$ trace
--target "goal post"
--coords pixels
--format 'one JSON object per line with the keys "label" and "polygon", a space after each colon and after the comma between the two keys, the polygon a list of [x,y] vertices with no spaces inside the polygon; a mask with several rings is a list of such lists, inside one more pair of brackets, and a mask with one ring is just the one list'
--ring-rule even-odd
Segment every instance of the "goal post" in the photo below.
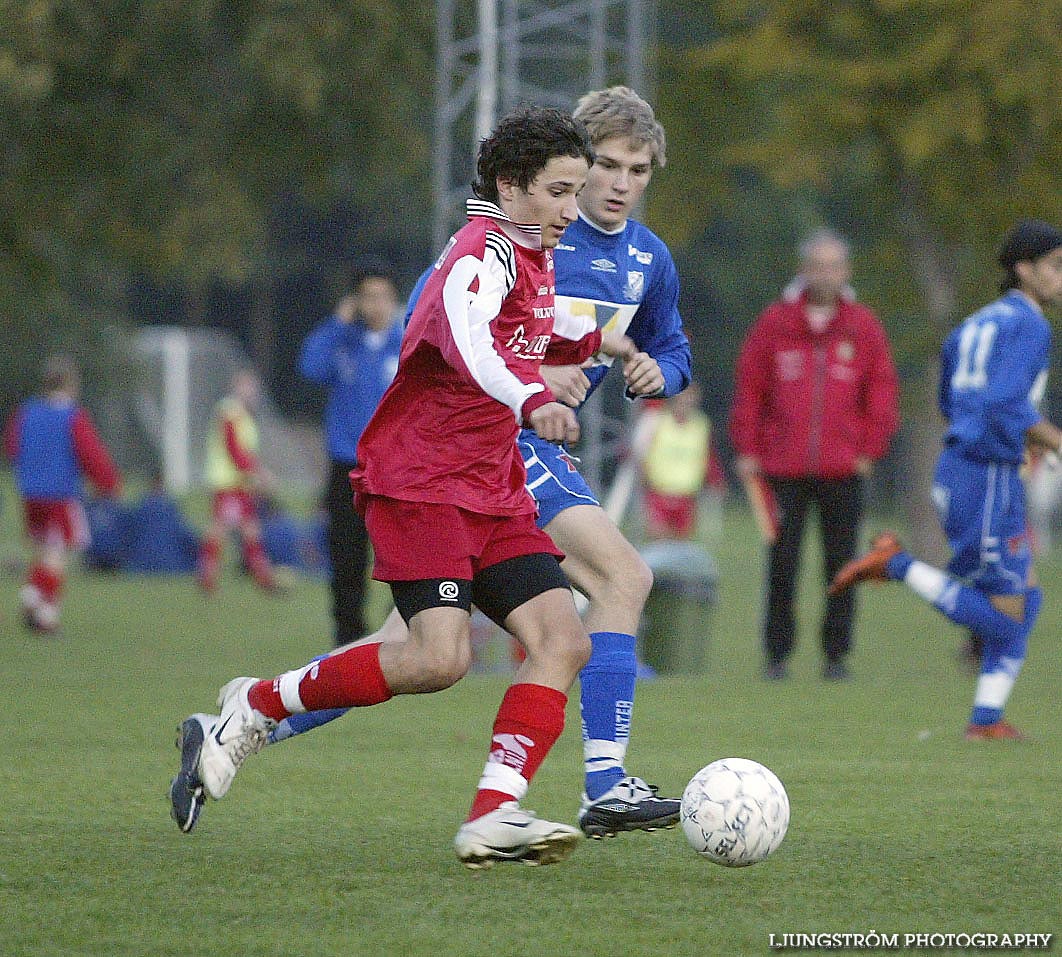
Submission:
{"label": "goal post", "polygon": [[[138,424],[153,445],[167,490],[180,493],[202,485],[206,445],[215,403],[228,392],[234,372],[253,365],[233,336],[220,329],[155,326],[138,331],[133,347],[142,371],[134,391],[133,408]],[[319,427],[302,427],[284,418],[265,390],[256,414],[260,436],[260,453],[265,464],[284,484],[318,487],[324,473],[322,440]]]}

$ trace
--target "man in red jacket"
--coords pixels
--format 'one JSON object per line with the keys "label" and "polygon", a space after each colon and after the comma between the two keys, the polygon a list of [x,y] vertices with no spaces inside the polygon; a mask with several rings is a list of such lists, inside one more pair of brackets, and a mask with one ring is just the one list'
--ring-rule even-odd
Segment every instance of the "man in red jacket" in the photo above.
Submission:
{"label": "man in red jacket", "polygon": [[[825,229],[810,236],[801,246],[801,273],[780,299],[765,309],[749,332],[738,359],[730,431],[737,455],[736,470],[745,484],[765,481],[776,506],[776,532],[770,545],[767,598],[763,629],[767,679],[784,679],[795,638],[794,602],[804,524],[810,504],[817,508],[822,530],[826,582],[855,554],[863,508],[863,487],[875,461],[883,456],[898,425],[897,377],[884,330],[870,309],[856,302],[848,284],[851,273],[848,242]],[[834,680],[847,678],[854,604],[851,591],[827,599],[822,629],[825,678]]]}

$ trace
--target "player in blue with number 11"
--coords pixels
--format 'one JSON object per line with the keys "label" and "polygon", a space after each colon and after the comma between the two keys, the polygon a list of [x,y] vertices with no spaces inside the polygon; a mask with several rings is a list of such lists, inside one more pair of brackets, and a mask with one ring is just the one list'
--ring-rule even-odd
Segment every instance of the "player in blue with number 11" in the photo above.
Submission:
{"label": "player in blue with number 11", "polygon": [[1005,272],[1002,297],[974,313],[949,335],[942,348],[939,402],[948,424],[931,491],[953,554],[946,572],[911,557],[890,531],[877,536],[868,554],[842,567],[829,588],[836,594],[863,580],[900,580],[950,619],[982,637],[985,651],[966,737],[971,740],[1020,740],[1025,736],[1002,717],[1005,706],[1026,656],[1027,641],[1043,599],[1033,571],[1025,510],[1025,492],[1019,472],[1027,450],[1057,458],[1062,452],[1062,432],[1037,411],[1046,386],[1051,334],[1042,310],[1062,304],[1062,230],[1038,220],[1024,220],[1009,230],[998,259]]}

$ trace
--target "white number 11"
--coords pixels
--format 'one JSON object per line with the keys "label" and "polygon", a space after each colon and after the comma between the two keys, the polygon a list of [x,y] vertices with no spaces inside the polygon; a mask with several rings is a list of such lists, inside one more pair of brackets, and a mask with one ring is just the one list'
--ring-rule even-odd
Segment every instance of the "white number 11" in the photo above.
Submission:
{"label": "white number 11", "polygon": [[973,390],[983,388],[987,381],[986,365],[998,330],[998,325],[992,321],[979,324],[969,324],[962,331],[960,336],[958,362],[951,380],[952,388],[958,390]]}

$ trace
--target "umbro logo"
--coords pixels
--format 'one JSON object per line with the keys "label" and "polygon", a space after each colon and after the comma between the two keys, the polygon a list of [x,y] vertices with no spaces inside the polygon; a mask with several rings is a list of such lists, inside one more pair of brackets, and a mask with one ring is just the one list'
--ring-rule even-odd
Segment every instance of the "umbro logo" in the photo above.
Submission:
{"label": "umbro logo", "polygon": [[591,261],[591,270],[613,273],[617,272],[617,267],[616,263],[606,258],[599,258]]}

